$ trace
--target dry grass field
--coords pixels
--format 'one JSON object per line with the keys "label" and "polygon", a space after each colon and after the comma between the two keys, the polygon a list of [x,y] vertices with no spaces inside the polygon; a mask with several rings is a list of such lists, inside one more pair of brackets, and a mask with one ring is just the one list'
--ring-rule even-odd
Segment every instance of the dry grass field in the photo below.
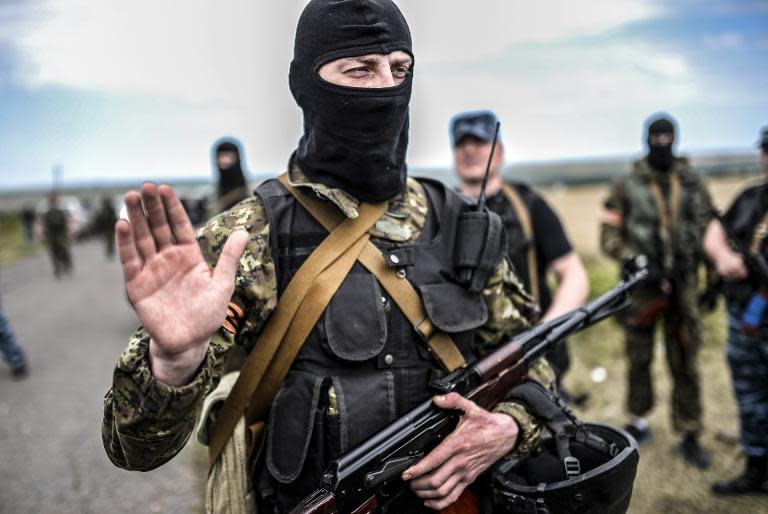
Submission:
{"label": "dry grass field", "polygon": [[[723,313],[722,308],[705,318],[704,344],[699,361],[703,396],[705,432],[702,443],[714,453],[714,466],[705,472],[688,467],[673,451],[678,439],[672,432],[668,405],[670,384],[661,342],[657,339],[653,372],[657,406],[650,417],[654,436],[651,442],[641,447],[641,459],[630,512],[636,514],[666,513],[685,514],[724,513],[728,514],[768,512],[768,496],[747,496],[727,499],[715,498],[709,494],[710,483],[725,477],[730,478],[741,470],[744,462],[739,446],[723,436],[735,436],[738,432],[738,421],[728,368],[724,356],[725,326]],[[610,320],[570,339],[570,346],[575,361],[565,383],[573,393],[589,393],[588,404],[578,412],[584,420],[598,420],[620,425],[624,424],[625,374],[622,333],[618,325]],[[598,216],[608,189],[606,185],[565,189],[543,189],[543,193],[563,219],[573,242],[586,261],[594,294],[604,291],[616,281],[617,266],[599,255],[598,236]],[[717,180],[709,183],[717,207],[724,208],[745,185],[754,182],[754,178]],[[589,372],[597,366],[607,369],[607,377],[603,383],[593,383]]]}

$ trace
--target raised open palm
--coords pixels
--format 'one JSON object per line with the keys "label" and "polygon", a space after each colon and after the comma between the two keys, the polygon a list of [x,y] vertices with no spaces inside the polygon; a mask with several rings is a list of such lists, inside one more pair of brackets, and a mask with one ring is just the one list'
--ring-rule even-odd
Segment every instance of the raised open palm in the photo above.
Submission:
{"label": "raised open palm", "polygon": [[211,271],[205,261],[195,238],[194,231],[181,203],[170,187],[147,183],[142,186],[141,193],[129,192],[125,198],[130,224],[123,219],[116,224],[117,245],[124,273],[127,294],[144,328],[151,335],[154,354],[171,358],[189,351],[204,352],[212,334],[221,326],[234,288],[234,275],[249,235],[242,231],[235,232],[225,244],[215,269]]}

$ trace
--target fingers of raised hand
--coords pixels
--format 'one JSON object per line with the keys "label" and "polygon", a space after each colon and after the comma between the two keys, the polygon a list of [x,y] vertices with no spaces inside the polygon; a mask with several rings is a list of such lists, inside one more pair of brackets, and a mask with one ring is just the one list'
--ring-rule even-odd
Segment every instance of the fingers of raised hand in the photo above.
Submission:
{"label": "fingers of raised hand", "polygon": [[157,250],[160,251],[172,244],[172,234],[166,213],[165,207],[158,191],[158,186],[153,183],[144,183],[141,189],[141,199],[147,214],[149,225]]}
{"label": "fingers of raised hand", "polygon": [[238,268],[240,259],[245,248],[249,240],[249,233],[243,230],[239,230],[232,233],[228,238],[223,247],[216,266],[213,272],[213,277],[216,282],[222,284],[230,284],[234,285],[233,278]]}
{"label": "fingers of raised hand", "polygon": [[164,206],[173,235],[178,243],[182,244],[195,243],[195,233],[184,208],[177,196],[170,186],[161,184],[158,188],[158,192]]}
{"label": "fingers of raised hand", "polygon": [[140,257],[145,261],[155,255],[157,251],[154,239],[151,234],[142,203],[140,195],[134,191],[129,191],[125,197],[125,202],[132,232],[132,240],[137,250]]}
{"label": "fingers of raised hand", "polygon": [[134,241],[132,227],[126,220],[119,220],[115,227],[116,239],[119,257],[123,270],[126,283],[130,282],[142,269],[143,262],[138,252]]}

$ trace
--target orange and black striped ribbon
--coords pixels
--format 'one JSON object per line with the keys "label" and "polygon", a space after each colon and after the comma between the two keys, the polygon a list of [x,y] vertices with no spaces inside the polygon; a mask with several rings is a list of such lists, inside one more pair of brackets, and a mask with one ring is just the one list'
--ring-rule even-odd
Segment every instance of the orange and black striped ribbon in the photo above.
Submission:
{"label": "orange and black striped ribbon", "polygon": [[222,324],[223,328],[234,335],[236,335],[241,327],[241,324],[243,320],[243,310],[239,306],[232,302],[231,301],[227,308],[226,318]]}

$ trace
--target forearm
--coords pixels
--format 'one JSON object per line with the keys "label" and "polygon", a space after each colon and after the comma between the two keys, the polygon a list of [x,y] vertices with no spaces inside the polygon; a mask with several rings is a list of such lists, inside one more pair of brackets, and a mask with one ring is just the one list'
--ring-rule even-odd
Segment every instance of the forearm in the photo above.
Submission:
{"label": "forearm", "polygon": [[203,398],[214,385],[214,353],[210,348],[190,381],[184,387],[174,387],[162,382],[151,374],[149,362],[149,336],[142,331],[138,331],[120,358],[114,372],[112,387],[105,397],[102,431],[103,444],[110,459],[114,464],[125,469],[146,471],[157,467],[168,461],[183,448],[192,432]]}
{"label": "forearm", "polygon": [[552,302],[542,318],[542,322],[553,319],[582,305],[586,299],[589,291],[588,279],[584,268],[577,254],[573,251],[557,260],[551,265],[558,279],[558,285]]}
{"label": "forearm", "polygon": [[730,247],[728,243],[725,231],[721,224],[718,220],[713,220],[708,225],[704,236],[703,245],[704,250],[709,258],[716,262],[721,259],[726,258],[735,253]]}

